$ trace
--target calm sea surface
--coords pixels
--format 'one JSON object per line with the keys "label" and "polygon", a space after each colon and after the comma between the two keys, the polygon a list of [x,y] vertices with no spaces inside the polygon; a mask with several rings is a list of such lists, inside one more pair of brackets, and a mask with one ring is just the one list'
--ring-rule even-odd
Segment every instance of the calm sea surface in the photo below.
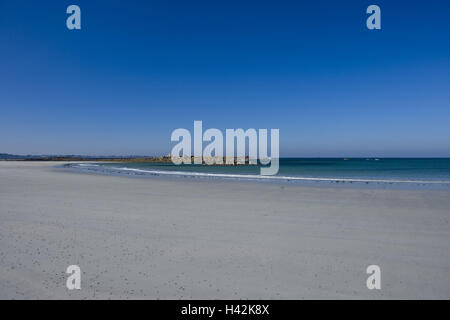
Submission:
{"label": "calm sea surface", "polygon": [[[338,158],[282,158],[280,162],[280,168],[276,179],[292,179],[311,178],[337,180],[335,179],[364,180],[415,181],[426,181],[433,182],[442,181],[450,183],[450,158],[352,158],[348,159]],[[171,163],[136,163],[125,162],[121,163],[108,163],[97,165],[86,164],[82,166],[107,170],[120,170],[127,172],[156,174],[189,175],[227,177],[235,177],[253,175],[259,175],[259,166],[220,166],[198,165],[175,165]]]}

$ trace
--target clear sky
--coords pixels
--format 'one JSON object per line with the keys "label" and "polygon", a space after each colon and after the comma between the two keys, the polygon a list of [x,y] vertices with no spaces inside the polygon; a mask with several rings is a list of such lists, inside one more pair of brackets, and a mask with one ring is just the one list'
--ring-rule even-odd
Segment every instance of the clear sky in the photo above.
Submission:
{"label": "clear sky", "polygon": [[[112,1],[80,0],[62,1],[0,1],[0,152],[24,154],[137,154],[152,155],[169,153],[173,144],[169,141],[172,130],[182,127],[193,130],[193,120],[203,120],[204,128],[280,128],[280,156],[443,156],[450,157],[450,1],[363,1],[274,1],[196,1]],[[70,31],[66,27],[66,7],[71,4],[80,5],[82,14],[81,30]],[[366,7],[372,4],[381,6],[382,29],[371,31],[366,28]]]}

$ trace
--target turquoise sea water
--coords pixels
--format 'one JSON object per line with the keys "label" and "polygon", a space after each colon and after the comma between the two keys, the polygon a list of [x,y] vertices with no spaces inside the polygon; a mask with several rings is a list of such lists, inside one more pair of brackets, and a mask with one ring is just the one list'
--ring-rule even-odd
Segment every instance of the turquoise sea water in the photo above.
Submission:
{"label": "turquoise sea water", "polygon": [[300,181],[304,180],[337,181],[335,180],[363,182],[396,182],[439,183],[450,184],[450,158],[352,158],[348,159],[338,158],[281,158],[280,163],[280,168],[277,176],[259,176],[259,166],[220,166],[198,165],[175,165],[171,163],[132,163],[128,162],[120,163],[86,164],[80,166],[85,169],[108,171],[117,173],[161,175],[168,175],[227,178],[244,178],[286,180]]}

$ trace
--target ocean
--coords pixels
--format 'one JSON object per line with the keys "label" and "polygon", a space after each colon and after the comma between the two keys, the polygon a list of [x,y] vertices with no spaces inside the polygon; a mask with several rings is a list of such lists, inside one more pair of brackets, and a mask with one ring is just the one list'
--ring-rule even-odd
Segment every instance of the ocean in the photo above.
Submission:
{"label": "ocean", "polygon": [[219,178],[276,181],[320,181],[358,183],[378,183],[395,184],[399,183],[441,185],[450,187],[450,158],[317,158],[281,158],[280,163],[280,168],[277,176],[259,176],[260,166],[221,166],[199,165],[175,165],[171,163],[122,162],[70,165],[83,170],[98,171],[115,174],[144,175],[162,175]]}

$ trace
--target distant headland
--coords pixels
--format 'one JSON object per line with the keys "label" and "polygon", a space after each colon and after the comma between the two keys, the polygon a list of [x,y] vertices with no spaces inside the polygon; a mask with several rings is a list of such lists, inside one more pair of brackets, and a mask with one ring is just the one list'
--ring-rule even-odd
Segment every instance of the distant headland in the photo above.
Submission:
{"label": "distant headland", "polygon": [[[134,155],[126,156],[97,156],[75,155],[19,155],[4,153],[0,153],[0,161],[94,161],[117,162],[148,162],[167,163],[172,162],[171,155],[163,156],[132,156]],[[237,157],[234,158],[234,165],[249,165],[249,158],[247,155],[245,158],[245,164],[240,164]],[[229,164],[225,164],[225,158],[223,158],[223,164],[217,164],[220,165],[231,165]],[[194,161],[194,155],[190,158]],[[202,163],[205,163],[204,159]]]}

